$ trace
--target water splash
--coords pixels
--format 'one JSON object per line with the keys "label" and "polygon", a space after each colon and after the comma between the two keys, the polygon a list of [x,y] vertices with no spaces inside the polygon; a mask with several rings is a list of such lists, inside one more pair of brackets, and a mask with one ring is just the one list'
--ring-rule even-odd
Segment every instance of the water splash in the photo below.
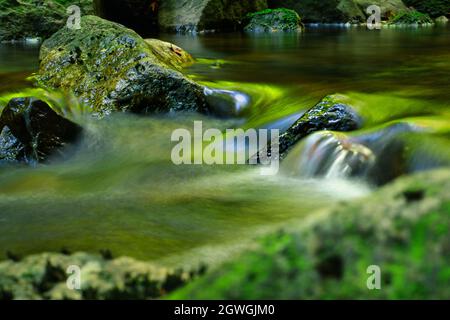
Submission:
{"label": "water splash", "polygon": [[373,152],[365,146],[360,144],[351,142],[342,134],[325,131],[314,134],[309,137],[292,151],[285,161],[284,168],[290,175],[310,178],[314,177],[337,178],[342,178],[360,176],[365,176],[369,170],[374,165],[376,157]]}

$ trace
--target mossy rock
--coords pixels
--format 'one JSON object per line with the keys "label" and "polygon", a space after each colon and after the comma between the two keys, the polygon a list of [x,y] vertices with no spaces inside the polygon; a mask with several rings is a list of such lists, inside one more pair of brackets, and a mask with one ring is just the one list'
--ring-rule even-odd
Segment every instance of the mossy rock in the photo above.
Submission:
{"label": "mossy rock", "polygon": [[247,32],[265,32],[288,31],[302,31],[301,18],[295,11],[287,9],[279,8],[281,9],[268,9],[254,13],[249,14],[246,19],[250,20],[244,29]]}
{"label": "mossy rock", "polygon": [[7,0],[0,0],[0,41],[20,40],[37,37],[42,38],[47,38],[64,26],[69,16],[66,11],[70,5],[79,5],[82,15],[94,14],[93,0]]}
{"label": "mossy rock", "polygon": [[324,98],[316,105],[309,110],[303,115],[284,133],[280,137],[279,151],[282,158],[284,158],[288,151],[298,142],[310,134],[314,132],[327,130],[344,132],[351,131],[361,128],[362,124],[362,120],[351,105],[348,104],[349,98],[343,95],[336,94],[330,95]]}
{"label": "mossy rock", "polygon": [[[157,298],[180,287],[193,277],[197,271],[190,273],[163,268],[149,263],[137,261],[133,259],[125,257],[113,259],[107,256],[94,255],[81,252],[69,255],[54,253],[46,253],[30,256],[18,261],[9,260],[0,263],[0,300],[13,299],[54,299],[58,300],[65,299],[73,300],[86,299],[90,300],[117,299],[152,299]],[[68,289],[67,281],[72,274],[69,268],[73,266],[78,267],[80,271],[80,281],[81,287],[77,290]]]}
{"label": "mossy rock", "polygon": [[436,18],[441,16],[450,15],[450,0],[404,0],[404,2],[408,7],[412,7],[420,12],[427,14],[431,17]]}
{"label": "mossy rock", "polygon": [[126,111],[138,113],[151,113],[185,111],[192,111],[207,112],[207,105],[203,92],[203,87],[190,80],[177,70],[182,68],[183,58],[178,56],[176,52],[168,54],[169,46],[154,40],[147,42],[132,30],[118,24],[93,16],[83,16],[81,22],[81,30],[74,30],[64,27],[43,43],[40,54],[40,69],[36,78],[39,84],[50,89],[62,89],[72,92],[82,99],[91,108],[93,113],[99,116],[103,116],[115,111]]}
{"label": "mossy rock", "polygon": [[433,24],[434,22],[428,14],[425,14],[420,12],[413,9],[407,9],[409,10],[404,10],[400,12],[396,15],[390,19],[389,23],[392,24],[417,25],[424,25]]}
{"label": "mossy rock", "polygon": [[171,0],[164,0],[159,3],[158,21],[160,29],[164,31],[189,32],[216,31],[234,31],[243,30],[245,17],[249,13],[259,11],[267,8],[267,0],[248,0],[244,1],[226,0],[191,0],[187,1]]}
{"label": "mossy rock", "polygon": [[376,5],[381,8],[382,19],[387,20],[391,15],[395,14],[401,10],[405,10],[406,7],[401,0],[325,0],[321,1],[313,0],[304,0],[300,1],[294,0],[269,0],[269,8],[278,8],[282,7],[294,10],[301,16],[303,21],[309,23],[327,23],[350,22],[355,23],[366,22],[369,15],[366,11],[369,6]]}
{"label": "mossy rock", "polygon": [[[222,266],[170,296],[173,299],[447,299],[450,294],[450,185],[450,169],[442,169],[400,179],[366,198],[350,203],[344,203],[337,207],[315,215],[308,221],[301,221],[262,239],[257,248]],[[372,265],[381,268],[380,289],[370,290],[367,284],[377,284],[369,278],[374,274],[367,272]]]}

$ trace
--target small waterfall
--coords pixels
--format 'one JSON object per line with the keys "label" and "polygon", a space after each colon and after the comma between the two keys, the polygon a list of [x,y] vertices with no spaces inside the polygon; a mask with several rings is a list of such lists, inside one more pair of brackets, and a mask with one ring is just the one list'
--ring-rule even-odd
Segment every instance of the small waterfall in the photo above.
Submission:
{"label": "small waterfall", "polygon": [[350,142],[345,135],[331,132],[320,132],[310,136],[304,141],[290,152],[283,165],[283,170],[290,175],[310,178],[315,177],[338,178],[361,176],[365,176],[375,162],[375,156],[369,148],[357,143]]}

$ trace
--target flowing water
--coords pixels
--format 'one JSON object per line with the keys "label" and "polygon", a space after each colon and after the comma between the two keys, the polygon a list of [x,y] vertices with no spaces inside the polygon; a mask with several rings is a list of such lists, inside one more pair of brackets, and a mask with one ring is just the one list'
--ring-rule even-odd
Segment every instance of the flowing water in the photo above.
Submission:
{"label": "flowing water", "polygon": [[[387,29],[380,31],[356,29],[312,29],[302,34],[283,34],[251,36],[238,34],[191,36],[162,35],[163,40],[172,41],[197,57],[197,63],[186,71],[193,79],[234,98],[238,105],[237,118],[222,120],[195,115],[144,117],[117,114],[100,122],[81,115],[69,115],[86,127],[84,139],[63,159],[55,159],[52,164],[29,167],[0,166],[0,252],[10,251],[20,254],[62,250],[97,252],[102,249],[110,249],[114,255],[125,255],[172,265],[181,265],[220,261],[251,244],[258,235],[290,223],[301,223],[304,218],[335,203],[367,195],[373,188],[361,178],[347,179],[348,161],[360,162],[359,145],[346,151],[330,152],[330,140],[318,138],[327,159],[317,153],[305,158],[305,150],[316,150],[302,144],[294,151],[279,176],[261,177],[259,169],[251,166],[175,166],[171,161],[171,133],[178,128],[193,129],[193,120],[203,120],[204,126],[222,130],[239,127],[274,128],[285,130],[305,111],[326,95],[336,93],[347,94],[357,106],[365,121],[364,129],[354,134],[354,139],[376,141],[375,146],[384,145],[385,131],[404,123],[420,130],[421,152],[414,154],[414,162],[418,169],[440,165],[449,159],[450,102],[450,28]],[[25,80],[38,66],[38,47],[0,44],[0,107],[13,95],[22,95],[31,85]],[[317,172],[321,162],[326,163],[327,173],[318,178],[313,175],[297,175],[295,171]],[[338,142],[333,148],[343,147]],[[370,154],[367,159],[374,161]]]}

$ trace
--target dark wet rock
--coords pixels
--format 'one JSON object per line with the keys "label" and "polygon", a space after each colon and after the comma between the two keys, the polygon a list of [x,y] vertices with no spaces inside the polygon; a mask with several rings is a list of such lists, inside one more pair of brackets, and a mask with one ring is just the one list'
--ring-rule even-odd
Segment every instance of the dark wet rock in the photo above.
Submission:
{"label": "dark wet rock", "polygon": [[267,8],[267,0],[248,0],[244,1],[226,0],[190,0],[186,1],[172,0],[159,1],[159,8],[158,17],[160,29],[165,31],[188,32],[217,31],[230,31],[243,30],[245,17],[249,13],[256,12]]}
{"label": "dark wet rock", "polygon": [[244,29],[247,32],[266,32],[289,31],[301,31],[302,29],[301,20],[299,16],[295,11],[281,8],[282,9],[268,9],[247,15],[248,23]]}
{"label": "dark wet rock", "polygon": [[181,73],[172,67],[179,62],[175,60],[168,61],[162,58],[168,56],[164,53],[168,46],[158,46],[164,51],[160,54],[154,54],[158,48],[145,41],[135,32],[120,25],[94,16],[84,16],[81,21],[82,30],[71,30],[67,28],[63,28],[42,44],[40,56],[41,61],[40,69],[37,79],[40,84],[47,87],[67,90],[73,92],[92,108],[93,113],[99,116],[107,115],[115,111],[126,111],[140,113],[150,113],[184,111],[192,111],[207,112],[207,105],[203,92],[203,87],[188,79]]}
{"label": "dark wet rock", "polygon": [[362,124],[362,120],[357,114],[352,107],[342,102],[346,98],[338,95],[332,95],[326,97],[315,106],[308,111],[288,129],[285,133],[280,136],[280,143],[279,150],[281,158],[285,156],[291,147],[299,141],[314,132],[327,130],[334,131],[342,131],[340,132],[352,131],[360,128]]}
{"label": "dark wet rock", "polygon": [[[105,259],[100,256],[84,253],[76,253],[72,255],[68,255],[53,253],[45,253],[40,255],[29,256],[19,261],[8,261],[0,262],[0,299],[68,299],[72,300],[85,299],[141,299],[152,299],[157,298],[180,287],[199,273],[196,269],[191,273],[167,269],[151,264],[124,257],[115,259]],[[68,267],[76,267],[80,269],[81,290],[73,290],[68,288],[67,281],[73,273]]]}
{"label": "dark wet rock", "polygon": [[72,0],[68,1],[60,0],[0,0],[0,41],[21,40],[28,38],[47,38],[66,24],[68,18],[67,9],[70,5],[76,5],[80,7],[82,15],[93,13],[93,0]]}
{"label": "dark wet rock", "polygon": [[[327,299],[447,299],[450,293],[448,269],[450,262],[450,169],[441,169],[403,178],[362,199],[346,203],[312,216],[308,221],[302,220],[263,238],[256,248],[243,254],[170,296],[173,299]],[[367,283],[374,284],[369,278],[373,273],[369,266],[380,267],[381,290],[369,290]],[[411,190],[422,190],[420,197],[404,197],[404,193],[411,194]]]}
{"label": "dark wet rock", "polygon": [[366,10],[370,5],[378,5],[381,9],[382,20],[386,20],[392,15],[397,13],[401,10],[407,9],[401,0],[324,0],[320,1],[314,0],[304,0],[300,1],[294,0],[268,0],[269,8],[286,8],[294,10],[301,16],[304,22],[313,23],[326,23],[351,22],[353,23],[366,22],[369,15]]}
{"label": "dark wet rock", "polygon": [[46,161],[49,157],[54,155],[66,145],[76,142],[82,133],[82,128],[78,125],[62,117],[52,110],[48,104],[42,101],[31,98],[17,98],[11,100],[2,112],[0,119],[0,160],[12,162],[17,161],[31,163]]}
{"label": "dark wet rock", "polygon": [[155,34],[158,30],[157,21],[158,23],[158,12],[160,0],[129,0],[125,1],[121,0],[94,0],[95,14],[107,20],[116,22],[134,30],[143,36],[147,36]]}
{"label": "dark wet rock", "polygon": [[217,116],[225,118],[229,118],[242,116],[247,109],[250,103],[250,97],[243,93],[235,91],[215,89],[211,88],[205,88],[205,95],[212,112]]}

